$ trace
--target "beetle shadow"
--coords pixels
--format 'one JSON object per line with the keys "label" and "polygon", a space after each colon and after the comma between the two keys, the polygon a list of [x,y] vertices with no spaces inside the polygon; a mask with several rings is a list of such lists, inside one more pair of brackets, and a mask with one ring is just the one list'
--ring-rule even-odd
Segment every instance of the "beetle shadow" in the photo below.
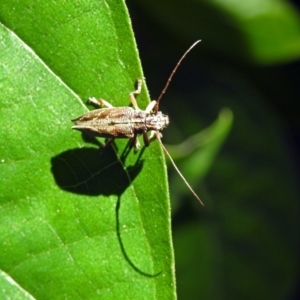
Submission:
{"label": "beetle shadow", "polygon": [[98,148],[93,147],[77,148],[68,150],[59,154],[51,159],[51,170],[56,183],[60,188],[66,191],[77,194],[93,196],[97,196],[102,195],[106,196],[115,195],[118,197],[115,210],[116,216],[116,233],[122,254],[133,270],[146,277],[157,277],[161,272],[154,274],[149,274],[139,269],[130,258],[126,251],[121,234],[120,216],[121,196],[132,183],[136,177],[142,170],[144,162],[142,158],[145,147],[140,150],[134,165],[125,167],[126,159],[131,151],[135,151],[130,146],[130,140],[127,144],[120,156],[118,156],[118,149],[114,142],[104,147],[96,138],[83,134],[83,139],[87,142],[97,146]]}
{"label": "beetle shadow", "polygon": [[158,276],[163,272],[161,271],[154,274],[147,273],[143,271],[134,264],[127,253],[121,235],[120,215],[119,210],[120,212],[121,203],[121,199],[119,196],[118,199],[116,206],[116,230],[119,244],[124,257],[125,257],[126,260],[133,269],[134,270],[143,276],[153,278]]}
{"label": "beetle shadow", "polygon": [[121,196],[124,192],[131,184],[142,169],[144,161],[141,159],[144,149],[139,153],[134,165],[124,167],[130,150],[128,151],[129,143],[125,148],[119,158],[117,154],[118,149],[114,143],[108,145],[104,147],[97,139],[86,136],[82,136],[84,140],[90,143],[98,146],[98,149],[93,147],[89,147],[70,149],[61,153],[51,159],[51,171],[57,185],[62,189],[69,192],[82,195],[97,196],[102,195],[107,196],[114,195]]}

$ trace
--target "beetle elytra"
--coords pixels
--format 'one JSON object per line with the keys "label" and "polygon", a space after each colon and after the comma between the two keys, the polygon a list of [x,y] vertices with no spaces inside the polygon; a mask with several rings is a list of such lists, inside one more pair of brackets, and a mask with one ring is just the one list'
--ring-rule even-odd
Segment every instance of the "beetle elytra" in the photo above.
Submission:
{"label": "beetle elytra", "polygon": [[[77,118],[72,120],[76,124],[71,128],[81,131],[86,131],[93,134],[95,136],[110,138],[106,145],[111,142],[116,138],[127,138],[131,139],[131,144],[138,148],[140,147],[138,135],[142,133],[145,146],[149,146],[152,140],[157,139],[179,175],[195,197],[196,197],[201,204],[204,205],[201,200],[192,188],[179,170],[175,163],[163,144],[161,140],[162,135],[161,132],[169,124],[169,120],[168,116],[159,111],[159,103],[162,97],[165,93],[170,83],[172,78],[181,62],[192,48],[201,41],[198,40],[185,52],[176,65],[168,79],[165,86],[157,100],[151,101],[144,111],[139,108],[135,96],[141,93],[142,82],[141,78],[137,80],[137,89],[129,94],[130,100],[133,107],[114,107],[106,101],[102,99],[97,100],[93,98],[88,99],[93,103],[104,108],[97,109],[89,112]],[[148,136],[148,131],[151,134]]]}

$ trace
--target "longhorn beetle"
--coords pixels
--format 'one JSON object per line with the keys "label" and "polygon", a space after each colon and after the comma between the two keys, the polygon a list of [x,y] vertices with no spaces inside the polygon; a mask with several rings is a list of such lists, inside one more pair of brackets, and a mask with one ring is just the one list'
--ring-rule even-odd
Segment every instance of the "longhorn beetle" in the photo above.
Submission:
{"label": "longhorn beetle", "polygon": [[[140,146],[138,139],[138,134],[143,134],[143,138],[145,146],[149,146],[150,142],[156,137],[177,172],[192,193],[203,206],[204,204],[192,188],[179,170],[175,163],[163,144],[161,140],[162,135],[161,132],[169,124],[169,120],[168,116],[159,111],[159,103],[166,91],[177,69],[184,58],[201,40],[198,40],[185,52],[176,65],[168,79],[165,86],[157,100],[151,101],[144,111],[139,108],[135,98],[135,95],[141,94],[142,79],[137,79],[137,89],[129,94],[130,100],[133,107],[114,107],[109,103],[102,99],[97,100],[93,97],[88,100],[93,103],[99,106],[103,106],[107,108],[97,109],[89,112],[77,118],[72,120],[76,124],[71,128],[81,131],[87,131],[91,133],[95,136],[104,137],[109,139],[105,146],[112,142],[116,138],[127,138],[131,139],[130,145],[139,148]],[[150,136],[147,135],[150,130]]]}

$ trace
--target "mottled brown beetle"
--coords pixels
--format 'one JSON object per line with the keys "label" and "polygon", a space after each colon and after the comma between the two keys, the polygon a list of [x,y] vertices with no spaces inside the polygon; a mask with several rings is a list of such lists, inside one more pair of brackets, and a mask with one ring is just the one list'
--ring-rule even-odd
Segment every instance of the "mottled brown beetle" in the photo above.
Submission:
{"label": "mottled brown beetle", "polygon": [[[181,173],[170,155],[162,143],[161,138],[162,136],[161,131],[168,126],[169,122],[168,116],[159,111],[159,102],[166,91],[174,74],[181,62],[193,47],[201,41],[198,40],[185,52],[176,65],[169,77],[167,82],[158,99],[150,102],[150,103],[144,111],[139,108],[136,101],[135,96],[141,93],[142,82],[141,78],[137,80],[137,89],[129,94],[130,100],[133,107],[114,107],[109,103],[102,99],[96,100],[94,97],[89,99],[91,102],[99,106],[103,106],[106,108],[97,109],[89,112],[77,118],[72,120],[76,124],[71,128],[81,131],[86,131],[90,132],[95,136],[103,137],[111,139],[106,144],[111,143],[115,138],[127,138],[131,139],[131,145],[133,145],[137,148],[140,148],[138,137],[139,134],[143,134],[144,145],[148,146],[152,140],[156,138],[159,142],[172,163],[174,167],[189,189],[203,206],[203,203]],[[150,136],[148,136],[148,132],[150,132]]]}

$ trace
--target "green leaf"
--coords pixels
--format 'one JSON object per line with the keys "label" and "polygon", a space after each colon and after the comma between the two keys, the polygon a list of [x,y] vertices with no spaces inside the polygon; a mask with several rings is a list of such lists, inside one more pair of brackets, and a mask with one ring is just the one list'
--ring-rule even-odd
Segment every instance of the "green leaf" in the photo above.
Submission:
{"label": "green leaf", "polygon": [[0,272],[0,284],[2,292],[1,295],[5,295],[5,299],[33,299],[27,292],[22,289],[11,277],[7,276],[8,275],[1,271]]}
{"label": "green leaf", "polygon": [[[133,90],[136,80],[142,73],[128,15],[123,1],[94,2],[2,1],[0,5],[1,35],[0,57],[1,140],[0,151],[0,267],[7,280],[0,280],[1,298],[13,297],[26,300],[29,296],[38,299],[89,299],[93,298],[110,299],[175,299],[174,262],[170,231],[170,212],[164,158],[157,142],[138,153],[124,153],[127,141],[116,141],[116,150],[110,147],[99,152],[100,141],[85,141],[79,133],[71,130],[71,120],[87,111],[86,100],[89,96],[104,98],[115,106],[127,106],[129,102],[128,93]],[[143,109],[150,100],[144,87],[142,94],[138,96],[139,105]],[[14,286],[20,287],[19,291],[12,292]]]}

